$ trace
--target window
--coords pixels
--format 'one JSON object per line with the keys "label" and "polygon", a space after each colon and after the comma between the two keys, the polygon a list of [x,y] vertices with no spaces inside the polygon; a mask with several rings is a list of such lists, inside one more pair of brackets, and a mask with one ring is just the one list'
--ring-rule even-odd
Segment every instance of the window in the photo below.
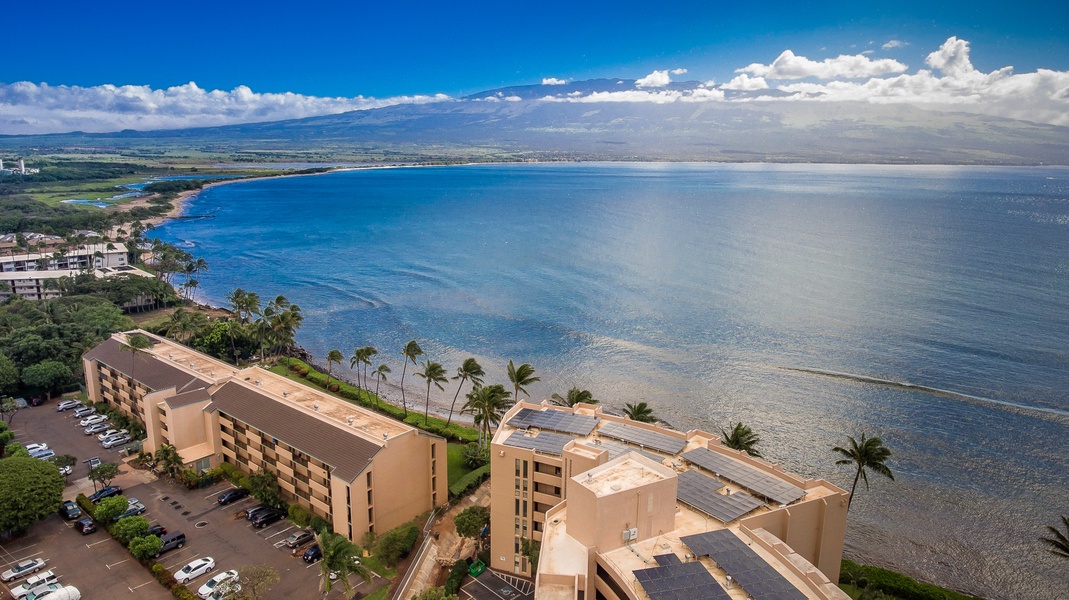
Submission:
{"label": "window", "polygon": [[521,463],[520,459],[516,459],[515,462],[515,476],[520,478],[521,474]]}
{"label": "window", "polygon": [[436,456],[436,445],[432,443],[430,449],[431,453],[431,457],[433,460]]}
{"label": "window", "polygon": [[366,486],[369,488],[373,487],[372,486],[372,474],[369,470],[366,474]]}

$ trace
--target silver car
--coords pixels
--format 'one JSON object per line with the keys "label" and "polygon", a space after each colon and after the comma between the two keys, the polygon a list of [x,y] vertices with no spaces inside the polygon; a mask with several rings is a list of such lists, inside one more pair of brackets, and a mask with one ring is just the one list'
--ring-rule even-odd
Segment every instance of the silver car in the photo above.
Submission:
{"label": "silver car", "polygon": [[133,440],[128,434],[118,434],[114,436],[106,439],[101,444],[104,448],[108,449],[125,444]]}

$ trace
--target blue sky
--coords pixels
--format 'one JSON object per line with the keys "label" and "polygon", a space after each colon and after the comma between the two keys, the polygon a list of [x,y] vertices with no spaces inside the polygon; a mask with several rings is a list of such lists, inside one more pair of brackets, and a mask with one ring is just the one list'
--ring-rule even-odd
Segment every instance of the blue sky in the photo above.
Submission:
{"label": "blue sky", "polygon": [[[798,98],[967,104],[978,112],[1069,125],[1069,34],[1069,5],[1055,2],[883,2],[875,6],[852,2],[561,2],[416,2],[383,4],[366,2],[148,2],[140,1],[26,3],[5,7],[2,24],[4,57],[0,71],[0,134],[184,127],[292,118],[370,108],[390,103],[438,101],[505,86],[538,84],[547,78],[572,81],[601,77],[702,82],[701,99],[724,100],[723,91],[769,89]],[[793,69],[772,68],[778,57],[787,59]],[[647,94],[645,100],[665,101],[665,97]]]}

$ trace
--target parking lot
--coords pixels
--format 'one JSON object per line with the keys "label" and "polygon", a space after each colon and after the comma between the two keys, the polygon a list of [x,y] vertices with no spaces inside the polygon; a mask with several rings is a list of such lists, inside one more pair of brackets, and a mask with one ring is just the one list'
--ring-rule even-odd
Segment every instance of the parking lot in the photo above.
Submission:
{"label": "parking lot", "polygon": [[[258,531],[244,517],[243,510],[257,502],[250,498],[221,507],[216,499],[219,494],[232,487],[227,481],[202,490],[189,490],[167,479],[158,480],[121,462],[119,453],[101,448],[94,436],[85,436],[70,413],[56,413],[55,402],[43,406],[19,411],[12,427],[20,443],[45,442],[59,454],[74,454],[80,461],[69,479],[64,499],[72,499],[80,491],[93,492],[92,484],[84,480],[89,468],[82,461],[91,456],[99,456],[103,462],[120,462],[121,474],[112,484],[123,486],[126,498],[137,497],[146,507],[145,517],[153,524],[161,524],[170,532],[184,532],[188,538],[185,546],[162,555],[158,561],[173,572],[195,559],[207,556],[214,558],[216,566],[212,574],[250,564],[265,564],[279,572],[280,582],[273,586],[267,598],[297,598],[321,595],[319,565],[306,563],[284,546],[283,540],[299,528],[285,519]],[[82,536],[56,514],[31,528],[29,534],[0,546],[0,562],[5,570],[8,564],[27,558],[42,557],[65,585],[73,585],[92,597],[115,598],[171,598],[170,594],[123,548],[104,531]],[[354,577],[358,593],[364,595],[387,583],[377,577],[367,584]],[[187,586],[195,593],[211,575],[199,577]],[[331,597],[341,597],[340,590],[332,590]]]}

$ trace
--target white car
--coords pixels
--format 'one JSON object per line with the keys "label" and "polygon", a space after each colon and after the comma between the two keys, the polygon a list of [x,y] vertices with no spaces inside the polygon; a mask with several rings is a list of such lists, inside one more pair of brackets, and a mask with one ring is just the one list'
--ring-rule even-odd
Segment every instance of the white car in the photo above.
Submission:
{"label": "white car", "polygon": [[40,558],[22,560],[15,564],[8,570],[0,574],[0,580],[7,582],[21,578],[37,572],[45,566],[45,561]]}
{"label": "white car", "polygon": [[181,584],[184,584],[199,576],[209,572],[215,567],[215,560],[211,557],[204,557],[193,561],[186,565],[179,571],[174,574],[176,581]]}
{"label": "white car", "polygon": [[99,441],[103,441],[109,437],[120,434],[129,434],[128,430],[124,429],[108,429],[97,436]]}
{"label": "white car", "polygon": [[15,600],[21,600],[34,589],[43,586],[56,583],[58,580],[57,576],[50,570],[30,577],[22,584],[11,589],[11,593]]}
{"label": "white car", "polygon": [[25,597],[25,600],[34,600],[54,597],[53,593],[63,588],[63,584],[55,583],[39,586],[30,591]]}
{"label": "white car", "polygon": [[238,574],[236,570],[229,570],[221,573],[212,578],[199,588],[198,595],[202,600],[210,600],[218,585],[230,579],[236,578]]}
{"label": "white car", "polygon": [[32,454],[39,451],[48,449],[48,445],[45,443],[31,443],[24,446],[28,453]]}
{"label": "white car", "polygon": [[104,415],[95,414],[82,419],[79,424],[83,427],[86,427],[107,421],[108,417]]}

